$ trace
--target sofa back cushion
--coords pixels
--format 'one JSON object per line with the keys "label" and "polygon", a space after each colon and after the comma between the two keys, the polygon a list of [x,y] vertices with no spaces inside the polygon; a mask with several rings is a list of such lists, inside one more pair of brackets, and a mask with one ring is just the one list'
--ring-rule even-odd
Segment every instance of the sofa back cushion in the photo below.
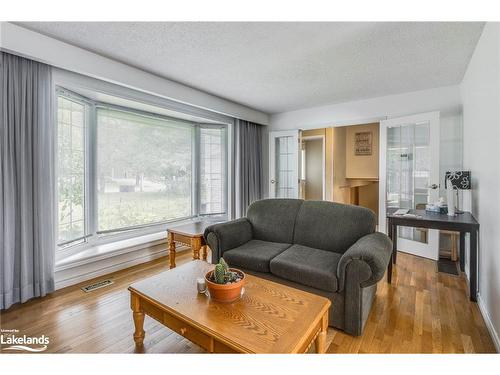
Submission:
{"label": "sofa back cushion", "polygon": [[332,251],[338,253],[343,253],[360,238],[375,231],[376,219],[375,214],[367,208],[324,201],[304,201],[299,210],[295,223],[293,243],[323,250]]}
{"label": "sofa back cushion", "polygon": [[296,199],[265,199],[254,202],[250,205],[247,212],[247,219],[251,222],[253,231],[253,238],[258,240],[283,243],[292,243],[294,230],[294,225],[297,214],[304,200]]}

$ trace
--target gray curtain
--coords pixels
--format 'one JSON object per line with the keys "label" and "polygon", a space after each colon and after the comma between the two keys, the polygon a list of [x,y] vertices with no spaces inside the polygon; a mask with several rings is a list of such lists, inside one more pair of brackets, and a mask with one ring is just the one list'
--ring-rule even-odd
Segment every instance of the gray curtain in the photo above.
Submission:
{"label": "gray curtain", "polygon": [[236,154],[235,173],[235,213],[237,218],[244,216],[249,205],[254,201],[262,198],[261,176],[262,172],[262,146],[263,126],[261,125],[242,120],[236,120],[235,125],[235,150]]}
{"label": "gray curtain", "polygon": [[55,222],[56,218],[55,209],[55,129],[52,75],[50,66],[9,54],[0,52],[0,172],[1,179],[0,190],[0,294],[0,309],[5,309],[18,302],[24,302],[31,298],[45,295],[54,290]]}

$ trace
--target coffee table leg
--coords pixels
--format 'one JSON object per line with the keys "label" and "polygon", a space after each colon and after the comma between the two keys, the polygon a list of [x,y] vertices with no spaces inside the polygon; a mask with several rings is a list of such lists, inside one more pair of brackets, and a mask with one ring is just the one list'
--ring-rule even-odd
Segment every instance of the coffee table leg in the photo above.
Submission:
{"label": "coffee table leg", "polygon": [[201,239],[198,237],[191,239],[191,244],[193,259],[198,260],[200,259],[200,253],[201,243]]}
{"label": "coffee table leg", "polygon": [[142,348],[145,335],[145,332],[143,328],[144,321],[145,315],[140,305],[140,300],[137,296],[132,294],[131,297],[131,307],[133,311],[133,316],[135,328],[134,337],[136,348]]}
{"label": "coffee table leg", "polygon": [[321,326],[321,330],[315,340],[315,344],[317,354],[322,354],[326,352],[326,340],[328,325],[328,309],[322,319]]}
{"label": "coffee table leg", "polygon": [[176,254],[176,247],[173,234],[171,233],[170,232],[168,236],[169,250],[169,265],[170,269],[175,268],[176,266],[175,260]]}

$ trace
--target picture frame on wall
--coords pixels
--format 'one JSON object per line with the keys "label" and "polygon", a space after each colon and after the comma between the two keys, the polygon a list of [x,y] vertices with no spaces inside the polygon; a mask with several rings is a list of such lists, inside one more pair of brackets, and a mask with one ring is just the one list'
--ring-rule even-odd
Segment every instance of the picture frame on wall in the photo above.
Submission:
{"label": "picture frame on wall", "polygon": [[372,132],[356,132],[355,135],[355,155],[358,156],[363,156],[372,155],[373,142],[372,144],[373,135]]}

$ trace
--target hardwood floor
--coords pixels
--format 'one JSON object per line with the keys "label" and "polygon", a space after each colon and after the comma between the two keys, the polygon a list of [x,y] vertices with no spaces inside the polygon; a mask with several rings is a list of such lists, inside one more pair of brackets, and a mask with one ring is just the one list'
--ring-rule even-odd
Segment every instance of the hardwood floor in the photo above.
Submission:
{"label": "hardwood floor", "polygon": [[[465,278],[437,273],[435,263],[429,260],[400,253],[391,286],[384,279],[380,282],[377,296],[363,335],[359,337],[352,337],[330,327],[327,338],[328,353],[494,353],[495,349],[477,305],[468,300]],[[111,285],[86,294],[79,289],[84,285],[89,285],[91,281],[60,290],[42,299],[36,299],[22,305],[18,305],[0,313],[0,325],[2,329],[18,329],[20,335],[36,336],[44,334],[50,337],[48,352],[101,353],[133,353],[135,349],[132,336],[134,328],[127,287],[133,282],[153,275],[168,269],[168,258],[161,258],[154,261],[101,277],[94,281],[110,278],[115,282]],[[200,348],[146,316],[144,328],[146,332],[144,345],[147,353],[201,353]],[[190,261],[191,253],[187,251],[177,254],[177,265]]]}
{"label": "hardwood floor", "polygon": [[465,278],[437,272],[437,265],[434,261],[398,252],[398,263],[395,267],[391,285],[387,284],[384,279],[379,284],[376,298],[363,335],[359,337],[353,337],[336,331],[328,353],[497,353],[478,307],[476,303],[470,302],[467,294],[468,290]]}

